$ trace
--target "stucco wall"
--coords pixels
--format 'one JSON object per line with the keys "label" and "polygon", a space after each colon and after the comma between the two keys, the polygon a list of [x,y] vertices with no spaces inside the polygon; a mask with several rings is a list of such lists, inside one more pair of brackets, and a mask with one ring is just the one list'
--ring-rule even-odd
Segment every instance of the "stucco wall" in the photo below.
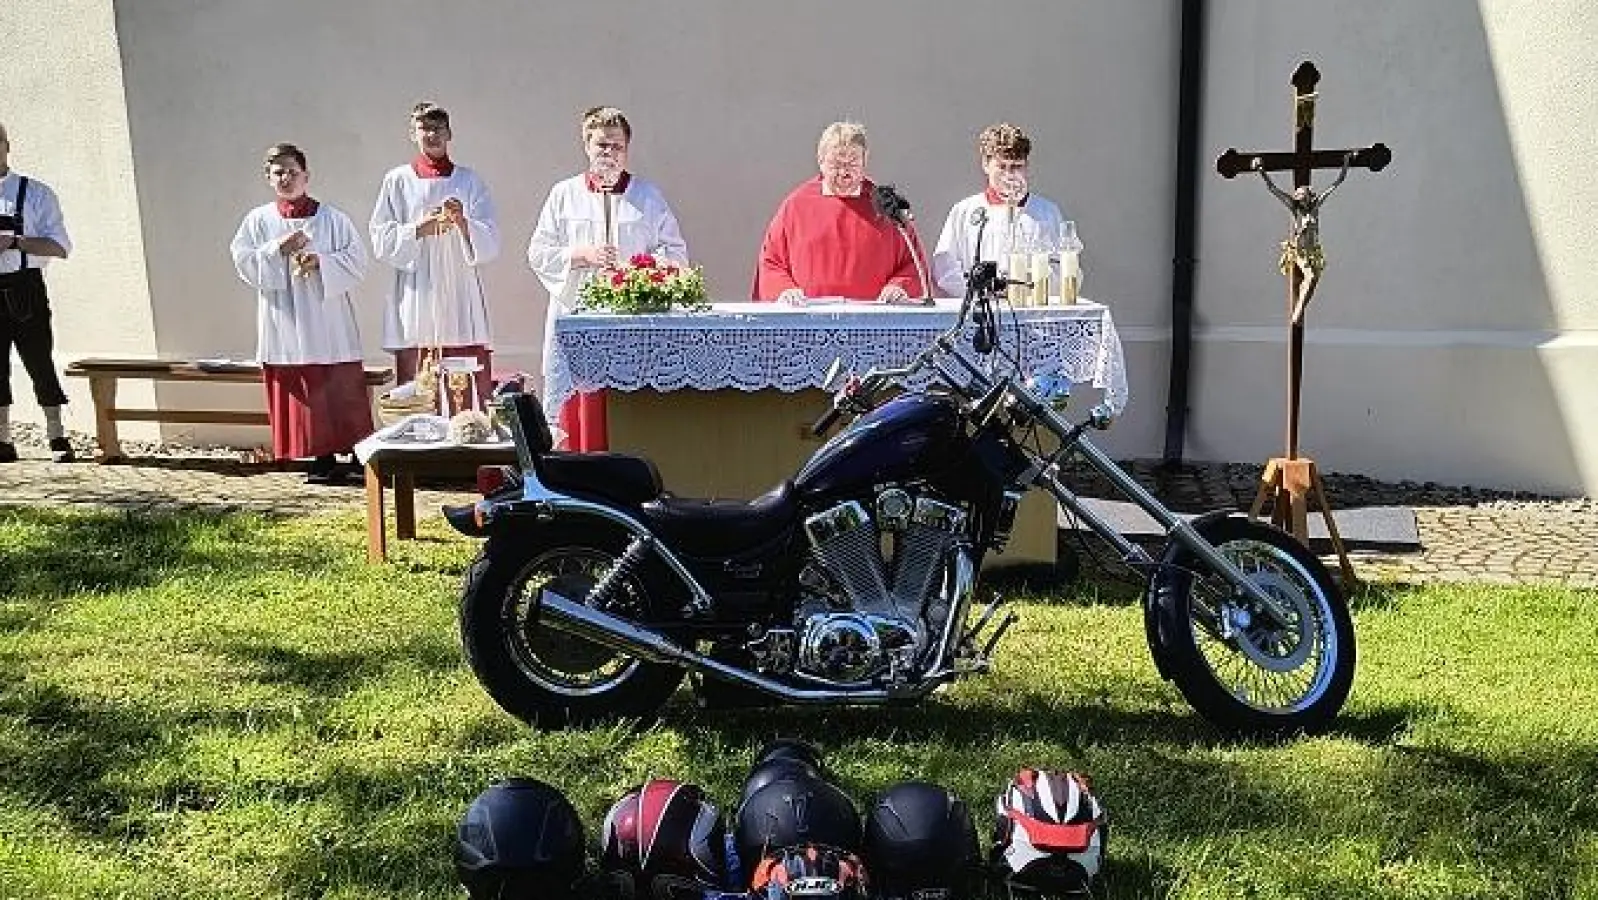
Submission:
{"label": "stucco wall", "polygon": [[[1242,149],[1290,149],[1290,74],[1301,59],[1315,60],[1322,74],[1315,142],[1324,147],[1364,146],[1379,139],[1394,148],[1395,162],[1382,173],[1355,172],[1324,209],[1322,234],[1330,268],[1311,308],[1302,432],[1304,449],[1326,468],[1381,476],[1591,493],[1598,489],[1598,336],[1597,254],[1585,213],[1598,198],[1590,161],[1598,150],[1598,109],[1589,92],[1598,67],[1598,8],[1572,0],[1410,3],[1225,0],[1212,5],[1203,141],[1211,159],[1230,145]],[[1274,262],[1287,215],[1254,178],[1226,181],[1208,173],[1203,183],[1198,314],[1202,325],[1196,365],[1190,455],[1201,458],[1261,459],[1281,452],[1285,401],[1284,290]]]}
{"label": "stucco wall", "polygon": [[[49,183],[58,193],[75,250],[70,260],[54,262],[47,270],[61,362],[82,355],[148,355],[156,351],[120,63],[111,7],[102,0],[5,0],[0,3],[0,35],[4,35],[4,51],[0,53],[0,119],[10,132],[11,168]],[[92,432],[93,417],[85,383],[68,379],[70,426]],[[42,421],[20,363],[13,358],[13,388],[17,398],[16,420]],[[129,405],[148,406],[153,398],[149,385],[129,385],[122,394]],[[153,429],[130,426],[124,432],[129,437],[153,436]]]}
{"label": "stucco wall", "polygon": [[[444,103],[455,117],[456,159],[484,173],[499,207],[506,254],[484,272],[499,353],[513,364],[537,372],[545,296],[523,261],[526,240],[549,186],[581,164],[575,119],[586,106],[610,102],[626,109],[636,129],[633,167],[662,184],[718,297],[746,298],[761,231],[782,194],[814,171],[815,136],[832,119],[856,116],[871,128],[873,174],[898,184],[915,205],[924,239],[933,242],[949,205],[978,187],[973,137],[987,123],[1010,118],[1034,134],[1034,185],[1080,220],[1089,251],[1088,291],[1113,301],[1122,327],[1163,323],[1169,282],[1167,204],[1174,104],[1174,5],[1027,0],[1004,5],[1014,22],[1000,41],[991,7],[948,0],[864,4],[835,0],[790,5],[719,0],[681,4],[460,2],[449,6],[456,24],[437,22],[440,6],[415,0],[281,0],[272,4],[140,0],[116,4],[141,183],[158,340],[163,353],[249,353],[253,342],[250,296],[232,273],[225,248],[243,210],[268,198],[258,174],[260,152],[273,141],[293,139],[309,151],[314,193],[365,223],[383,170],[409,158],[407,111],[421,97]],[[1157,442],[1156,354],[1144,347],[1134,386],[1138,398],[1120,438],[1126,447]],[[371,277],[358,296],[365,344],[377,360],[383,278]],[[304,27],[292,40],[277,36],[287,27]]]}

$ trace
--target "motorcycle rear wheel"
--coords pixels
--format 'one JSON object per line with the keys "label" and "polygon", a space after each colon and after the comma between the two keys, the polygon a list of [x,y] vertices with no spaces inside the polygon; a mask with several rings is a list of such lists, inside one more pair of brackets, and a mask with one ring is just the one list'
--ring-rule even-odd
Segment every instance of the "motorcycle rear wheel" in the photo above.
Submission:
{"label": "motorcycle rear wheel", "polygon": [[1218,574],[1210,573],[1193,553],[1180,545],[1170,546],[1149,586],[1150,644],[1162,670],[1199,714],[1220,727],[1247,735],[1268,736],[1317,731],[1327,726],[1347,700],[1355,670],[1355,636],[1346,601],[1323,564],[1291,535],[1275,527],[1238,516],[1197,520],[1194,528],[1286,611],[1288,621],[1279,625],[1242,598]]}
{"label": "motorcycle rear wheel", "polygon": [[[625,537],[602,528],[562,523],[559,529],[543,528],[512,531],[490,537],[465,575],[460,608],[460,629],[466,658],[477,679],[501,708],[531,725],[558,728],[616,718],[653,716],[678,687],[684,674],[680,668],[648,663],[560,631],[538,620],[538,594],[547,587],[579,601],[623,552]],[[635,573],[620,584],[610,611],[629,619],[649,621],[665,598]]]}

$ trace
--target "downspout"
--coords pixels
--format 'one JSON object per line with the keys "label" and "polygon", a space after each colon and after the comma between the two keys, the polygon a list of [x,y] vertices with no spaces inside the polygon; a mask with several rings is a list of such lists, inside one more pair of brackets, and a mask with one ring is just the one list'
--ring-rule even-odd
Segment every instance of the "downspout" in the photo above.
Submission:
{"label": "downspout", "polygon": [[1199,140],[1203,72],[1206,7],[1204,0],[1182,0],[1179,59],[1179,93],[1174,216],[1174,247],[1171,307],[1172,337],[1163,461],[1168,467],[1181,465],[1189,400],[1196,256],[1198,174],[1201,168]]}

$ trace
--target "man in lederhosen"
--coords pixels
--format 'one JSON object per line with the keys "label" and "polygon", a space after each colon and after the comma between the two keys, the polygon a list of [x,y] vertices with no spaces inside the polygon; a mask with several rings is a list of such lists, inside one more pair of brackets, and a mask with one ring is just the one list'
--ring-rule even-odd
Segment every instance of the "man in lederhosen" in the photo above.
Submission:
{"label": "man in lederhosen", "polygon": [[57,197],[47,185],[12,171],[8,166],[9,144],[4,124],[0,124],[0,463],[14,462],[17,455],[10,431],[11,386],[10,381],[11,351],[13,344],[33,384],[34,394],[46,417],[49,445],[54,462],[72,462],[73,452],[62,423],[62,407],[67,401],[52,359],[53,341],[49,303],[42,270],[50,257],[66,258],[71,248]]}

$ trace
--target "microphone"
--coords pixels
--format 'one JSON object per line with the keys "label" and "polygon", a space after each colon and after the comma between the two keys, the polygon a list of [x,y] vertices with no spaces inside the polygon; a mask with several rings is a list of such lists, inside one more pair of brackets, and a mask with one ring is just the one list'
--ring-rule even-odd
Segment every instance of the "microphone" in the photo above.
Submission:
{"label": "microphone", "polygon": [[879,213],[902,227],[914,218],[908,200],[891,184],[881,184],[873,186],[872,199],[873,207]]}
{"label": "microphone", "polygon": [[873,186],[872,195],[872,204],[876,212],[894,223],[908,249],[923,289],[922,296],[918,298],[923,304],[931,304],[931,285],[924,265],[916,248],[916,242],[909,236],[908,223],[914,219],[908,200],[891,184],[878,184]]}

